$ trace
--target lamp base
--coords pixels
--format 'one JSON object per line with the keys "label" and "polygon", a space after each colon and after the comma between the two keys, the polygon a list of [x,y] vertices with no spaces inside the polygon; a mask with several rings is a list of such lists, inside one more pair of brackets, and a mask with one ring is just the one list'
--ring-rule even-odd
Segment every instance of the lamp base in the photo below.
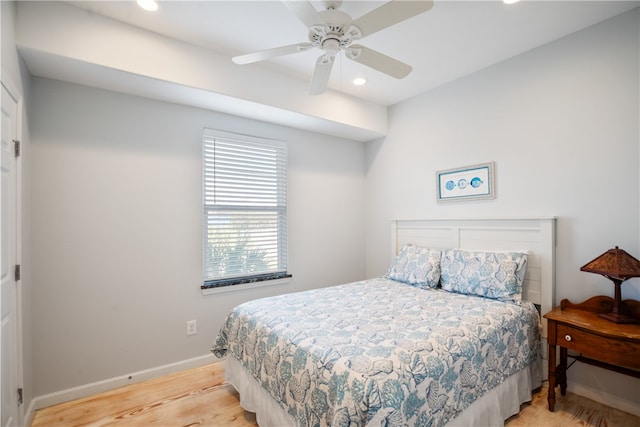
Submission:
{"label": "lamp base", "polygon": [[613,312],[608,313],[604,313],[598,314],[598,317],[602,318],[615,323],[622,324],[627,324],[640,323],[637,319],[624,314]]}

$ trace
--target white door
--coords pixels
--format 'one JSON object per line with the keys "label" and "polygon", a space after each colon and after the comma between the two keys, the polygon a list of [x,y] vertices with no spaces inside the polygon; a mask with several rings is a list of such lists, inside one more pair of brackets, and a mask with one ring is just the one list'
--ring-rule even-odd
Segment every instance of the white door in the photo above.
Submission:
{"label": "white door", "polygon": [[17,186],[16,157],[14,141],[17,137],[18,109],[18,102],[7,89],[3,82],[1,100],[1,169],[0,180],[1,208],[0,212],[1,232],[0,260],[1,264],[1,286],[0,303],[1,307],[0,328],[1,349],[0,354],[1,405],[0,414],[2,427],[18,425],[20,423],[18,393],[18,332],[17,282],[16,277],[17,249],[18,236],[17,227]]}

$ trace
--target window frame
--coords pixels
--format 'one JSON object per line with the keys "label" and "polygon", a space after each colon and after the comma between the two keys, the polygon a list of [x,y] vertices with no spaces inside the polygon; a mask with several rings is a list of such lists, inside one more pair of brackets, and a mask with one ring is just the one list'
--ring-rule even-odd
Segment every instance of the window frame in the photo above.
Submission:
{"label": "window frame", "polygon": [[[204,127],[202,135],[202,238],[202,275],[201,290],[203,294],[208,294],[254,288],[258,287],[288,283],[291,276],[288,270],[287,211],[287,147],[284,142],[246,135],[231,133]],[[277,247],[275,251],[277,263],[276,271],[223,276],[219,277],[207,277],[207,269],[210,259],[207,248],[210,236],[208,219],[212,210],[222,211],[229,210],[248,213],[253,212],[276,212],[276,219],[277,233],[276,237]],[[211,150],[215,150],[216,140],[239,147],[247,148],[253,145],[259,151],[258,147],[266,147],[274,152],[273,165],[277,181],[272,189],[276,192],[276,205],[252,205],[241,202],[237,204],[222,204],[208,203],[208,196],[214,193],[218,189],[210,184],[207,177],[215,173],[215,157],[212,157]]]}

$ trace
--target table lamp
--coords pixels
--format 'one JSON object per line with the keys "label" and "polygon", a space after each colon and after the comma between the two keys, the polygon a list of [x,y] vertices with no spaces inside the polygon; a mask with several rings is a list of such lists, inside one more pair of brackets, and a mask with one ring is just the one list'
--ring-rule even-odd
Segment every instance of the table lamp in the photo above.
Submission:
{"label": "table lamp", "polygon": [[612,280],[615,286],[615,293],[613,311],[609,313],[604,313],[598,315],[607,320],[617,323],[638,323],[638,320],[624,313],[621,298],[621,284],[629,278],[640,277],[640,261],[616,246],[615,248],[609,250],[580,268],[581,271],[596,273],[600,274]]}

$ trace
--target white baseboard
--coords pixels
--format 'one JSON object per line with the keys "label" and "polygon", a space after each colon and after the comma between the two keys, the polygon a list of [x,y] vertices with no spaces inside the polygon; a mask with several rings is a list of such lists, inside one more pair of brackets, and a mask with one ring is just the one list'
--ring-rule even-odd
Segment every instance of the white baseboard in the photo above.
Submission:
{"label": "white baseboard", "polygon": [[595,389],[579,384],[568,382],[567,386],[567,390],[578,395],[585,397],[603,404],[640,417],[640,404],[610,394],[602,390]]}
{"label": "white baseboard", "polygon": [[25,418],[25,425],[29,425],[35,411],[42,408],[108,391],[122,386],[137,383],[177,372],[202,366],[221,360],[210,354],[201,356],[157,367],[92,383],[36,397],[30,403]]}
{"label": "white baseboard", "polygon": [[29,404],[24,415],[23,420],[22,426],[30,426],[33,420],[33,416],[34,416],[36,410],[35,405],[35,399],[32,399],[29,403]]}

